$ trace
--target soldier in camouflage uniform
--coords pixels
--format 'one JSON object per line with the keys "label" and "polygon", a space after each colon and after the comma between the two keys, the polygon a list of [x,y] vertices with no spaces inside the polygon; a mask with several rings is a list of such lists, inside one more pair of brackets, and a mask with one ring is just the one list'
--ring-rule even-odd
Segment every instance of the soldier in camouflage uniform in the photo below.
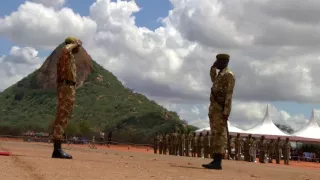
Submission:
{"label": "soldier in camouflage uniform", "polygon": [[172,143],[172,155],[177,155],[178,147],[178,142],[179,144],[178,140],[179,141],[178,139],[178,135],[175,129],[174,132],[173,132],[171,137]]}
{"label": "soldier in camouflage uniform", "polygon": [[180,151],[179,149],[180,153],[181,151],[180,156],[185,156],[185,153],[184,153],[186,146],[186,137],[184,133],[185,132],[181,132],[180,140],[181,138],[180,147]]}
{"label": "soldier in camouflage uniform", "polygon": [[283,151],[284,163],[285,165],[289,165],[290,153],[291,149],[291,145],[289,141],[289,138],[286,138],[286,140],[284,144],[283,145]]}
{"label": "soldier in camouflage uniform", "polygon": [[177,144],[178,154],[180,156],[182,156],[182,142],[181,135],[182,135],[180,131],[179,130],[177,134],[178,134],[177,138],[178,136],[178,146]]}
{"label": "soldier in camouflage uniform", "polygon": [[204,138],[202,133],[200,133],[198,139],[198,144],[197,151],[198,157],[202,158],[200,157],[202,157],[202,152],[204,145]]}
{"label": "soldier in camouflage uniform", "polygon": [[249,148],[249,156],[250,154],[248,162],[256,162],[256,159],[257,149],[259,146],[259,144],[255,137],[252,137],[250,141]]}
{"label": "soldier in camouflage uniform", "polygon": [[267,148],[265,138],[264,136],[261,136],[259,143],[259,162],[261,163],[265,163],[265,155],[266,155],[265,153]]}
{"label": "soldier in camouflage uniform", "polygon": [[169,137],[170,139],[169,134],[166,133],[168,132],[165,132],[164,137],[163,150],[163,154],[165,154],[166,156],[169,145]]}
{"label": "soldier in camouflage uniform", "polygon": [[249,134],[244,143],[244,161],[250,162],[250,155],[249,151],[252,144],[252,138],[251,134]]}
{"label": "soldier in camouflage uniform", "polygon": [[172,155],[172,150],[173,144],[172,141],[173,143],[172,139],[172,135],[170,134],[168,134],[168,147],[169,155]]}
{"label": "soldier in camouflage uniform", "polygon": [[207,132],[204,138],[204,156],[205,158],[209,158],[210,148],[210,136],[209,132]]}
{"label": "soldier in camouflage uniform", "polygon": [[281,157],[282,145],[280,137],[279,136],[275,144],[275,149],[276,163],[279,164],[280,164]]}
{"label": "soldier in camouflage uniform", "polygon": [[65,38],[65,45],[62,50],[62,54],[60,58],[57,63],[57,94],[58,102],[56,116],[53,127],[53,135],[54,149],[52,154],[52,158],[72,159],[72,156],[66,153],[62,150],[61,145],[65,128],[67,127],[68,121],[70,119],[73,107],[75,101],[76,85],[76,69],[75,54],[79,52],[80,47],[82,46],[82,42],[76,38],[72,37]]}
{"label": "soldier in camouflage uniform", "polygon": [[241,142],[242,142],[239,132],[234,140],[235,148],[235,159],[238,161],[240,161],[241,157]]}
{"label": "soldier in camouflage uniform", "polygon": [[193,137],[191,133],[188,133],[186,137],[186,156],[189,157],[190,155],[190,151],[192,139]]}
{"label": "soldier in camouflage uniform", "polygon": [[195,132],[193,133],[192,146],[192,157],[197,157],[197,152],[198,142],[198,138]]}
{"label": "soldier in camouflage uniform", "polygon": [[[223,154],[225,153],[225,147],[227,143],[227,123],[231,110],[232,99],[235,82],[235,78],[233,73],[228,69],[228,65],[230,56],[226,54],[219,54],[216,56],[216,60],[211,68],[210,73],[212,84],[210,99],[209,113],[208,114],[210,123],[211,133],[213,140],[213,147],[214,159],[211,163],[202,165],[204,167],[210,169],[222,169],[221,163],[222,163]],[[217,75],[216,69],[220,70]]]}
{"label": "soldier in camouflage uniform", "polygon": [[154,152],[154,154],[157,154],[159,143],[159,136],[157,132],[156,133],[154,137],[154,141],[152,142],[154,142],[153,146]]}
{"label": "soldier in camouflage uniform", "polygon": [[159,136],[158,141],[159,139],[159,154],[163,154],[163,148],[164,144],[163,139],[164,139],[162,134],[160,132]]}
{"label": "soldier in camouflage uniform", "polygon": [[268,156],[269,160],[268,158],[268,163],[272,163],[273,158],[274,154],[274,150],[275,146],[274,148],[275,144],[274,139],[272,139],[268,142],[267,149],[268,147],[267,154],[268,152]]}

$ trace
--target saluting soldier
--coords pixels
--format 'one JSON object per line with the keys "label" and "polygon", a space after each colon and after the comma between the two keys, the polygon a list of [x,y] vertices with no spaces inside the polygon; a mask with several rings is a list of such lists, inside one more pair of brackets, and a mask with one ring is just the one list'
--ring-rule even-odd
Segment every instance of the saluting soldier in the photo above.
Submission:
{"label": "saluting soldier", "polygon": [[[209,119],[212,138],[214,139],[212,142],[214,156],[213,161],[207,164],[203,164],[202,166],[209,169],[213,169],[222,170],[222,161],[228,139],[227,134],[227,123],[229,116],[231,112],[231,108],[233,92],[235,84],[235,77],[232,71],[228,67],[230,56],[227,54],[218,54],[215,61],[210,70],[210,76],[212,84],[210,96],[210,103],[208,115]],[[217,69],[219,71],[217,74]]]}

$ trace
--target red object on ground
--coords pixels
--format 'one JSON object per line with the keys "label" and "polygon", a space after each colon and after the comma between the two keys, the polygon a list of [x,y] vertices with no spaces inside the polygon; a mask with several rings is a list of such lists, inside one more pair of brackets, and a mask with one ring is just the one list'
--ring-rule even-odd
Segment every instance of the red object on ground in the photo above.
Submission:
{"label": "red object on ground", "polygon": [[0,156],[10,156],[11,153],[9,152],[0,152]]}

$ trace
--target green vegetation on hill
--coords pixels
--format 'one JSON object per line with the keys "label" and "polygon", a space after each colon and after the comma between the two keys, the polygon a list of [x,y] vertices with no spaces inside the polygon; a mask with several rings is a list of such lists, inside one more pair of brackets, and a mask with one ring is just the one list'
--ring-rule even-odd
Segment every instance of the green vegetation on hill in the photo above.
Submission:
{"label": "green vegetation on hill", "polygon": [[[108,132],[113,131],[113,139],[119,141],[137,143],[150,143],[155,132],[171,132],[174,128],[184,130],[195,130],[196,128],[192,126],[185,127],[183,123],[175,112],[168,111],[164,108],[153,101],[148,100],[145,96],[124,87],[113,74],[94,62],[92,72],[82,86],[77,90],[76,101],[72,117],[67,129],[67,134],[81,135],[88,136],[95,132],[103,131]],[[6,134],[17,135],[28,130],[33,130],[49,132],[52,128],[52,123],[55,117],[56,107],[56,89],[40,89],[37,84],[36,79],[37,70],[17,83],[0,93],[0,134]]]}

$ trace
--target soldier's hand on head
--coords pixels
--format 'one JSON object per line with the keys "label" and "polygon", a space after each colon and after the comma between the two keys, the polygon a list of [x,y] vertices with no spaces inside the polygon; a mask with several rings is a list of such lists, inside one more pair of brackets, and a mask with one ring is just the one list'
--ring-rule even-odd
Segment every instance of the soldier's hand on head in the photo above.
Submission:
{"label": "soldier's hand on head", "polygon": [[82,46],[82,42],[79,38],[77,41],[78,46]]}
{"label": "soldier's hand on head", "polygon": [[217,66],[217,61],[216,59],[212,66],[212,68],[216,68]]}

